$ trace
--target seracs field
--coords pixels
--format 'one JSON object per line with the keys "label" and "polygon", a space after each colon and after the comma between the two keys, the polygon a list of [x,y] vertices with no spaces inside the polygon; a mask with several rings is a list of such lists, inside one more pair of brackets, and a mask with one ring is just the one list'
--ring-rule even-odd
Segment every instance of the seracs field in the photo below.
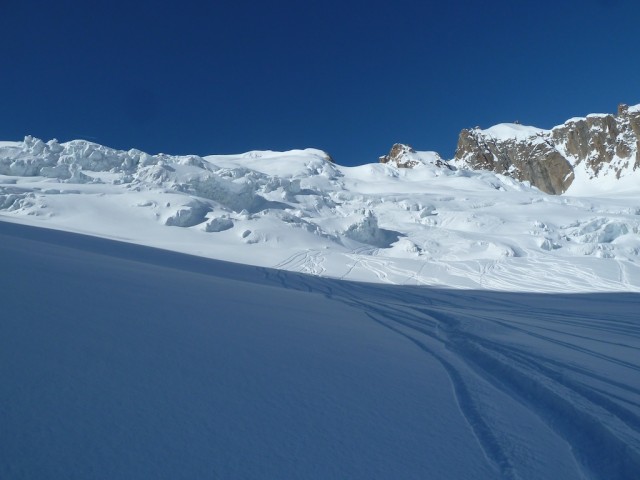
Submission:
{"label": "seracs field", "polygon": [[[635,479],[640,471],[640,211],[638,174],[630,163],[617,171],[579,162],[571,164],[575,179],[563,195],[550,195],[516,178],[522,163],[503,174],[470,168],[466,160],[443,161],[438,154],[397,146],[383,163],[341,167],[318,149],[205,157],[150,155],[137,150],[119,151],[81,140],[61,144],[27,137],[23,142],[0,142],[0,379],[0,478],[132,478]],[[515,141],[540,142],[540,131],[513,124],[471,133],[476,140],[491,137],[497,159],[501,142],[518,151]],[[522,138],[501,138],[515,129]]]}
{"label": "seracs field", "polygon": [[[433,152],[405,152],[402,157],[416,164],[411,168],[397,168],[391,163],[342,168],[317,149],[285,152],[251,152],[239,155],[211,157],[151,155],[135,150],[118,151],[82,140],[61,144],[28,138],[24,142],[4,143],[0,150],[0,211],[5,220],[99,236],[230,261],[340,279],[393,284],[514,291],[557,292],[638,291],[640,285],[639,254],[640,208],[636,174],[617,180],[615,173],[573,184],[581,196],[547,194],[507,176],[444,162]],[[585,193],[585,184],[593,186],[591,194]]]}

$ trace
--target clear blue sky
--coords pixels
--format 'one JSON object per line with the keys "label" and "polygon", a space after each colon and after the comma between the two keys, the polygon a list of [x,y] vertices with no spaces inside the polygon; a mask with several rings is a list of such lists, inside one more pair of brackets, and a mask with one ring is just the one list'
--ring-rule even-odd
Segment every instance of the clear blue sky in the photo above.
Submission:
{"label": "clear blue sky", "polygon": [[396,142],[406,142],[421,150],[435,150],[451,158],[461,128],[513,121],[549,128],[570,117],[595,112],[614,112],[619,102],[640,103],[640,4],[637,0],[479,1],[254,1],[152,1],[2,0],[0,11],[0,140],[20,139],[26,134],[63,141],[82,137],[120,149],[137,148],[153,153],[238,153],[255,149],[322,148],[342,164],[372,163]]}

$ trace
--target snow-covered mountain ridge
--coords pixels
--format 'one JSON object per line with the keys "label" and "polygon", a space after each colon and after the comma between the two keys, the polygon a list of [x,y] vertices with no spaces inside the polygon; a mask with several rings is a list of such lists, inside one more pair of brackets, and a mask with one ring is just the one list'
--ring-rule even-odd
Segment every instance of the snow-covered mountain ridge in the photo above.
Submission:
{"label": "snow-covered mountain ridge", "polygon": [[508,176],[469,168],[458,162],[446,162],[433,152],[398,151],[417,162],[410,169],[391,163],[346,167],[335,164],[323,151],[312,149],[285,152],[257,151],[237,155],[187,156],[151,155],[137,150],[121,151],[78,139],[64,144],[27,137],[23,142],[0,142],[0,211],[3,219],[129,241],[207,257],[338,278],[374,282],[525,291],[640,291],[640,210],[637,187],[604,194],[596,178],[592,192],[580,191],[581,196],[552,196]]}
{"label": "snow-covered mountain ridge", "polygon": [[477,128],[461,131],[455,156],[457,163],[473,169],[484,169],[507,175],[521,181],[528,181],[545,192],[554,194],[588,192],[596,188],[620,188],[620,180],[637,185],[640,166],[640,105],[630,107],[623,104],[618,107],[618,114],[594,114],[581,118],[572,118],[548,131],[516,124],[502,124],[483,130]]}

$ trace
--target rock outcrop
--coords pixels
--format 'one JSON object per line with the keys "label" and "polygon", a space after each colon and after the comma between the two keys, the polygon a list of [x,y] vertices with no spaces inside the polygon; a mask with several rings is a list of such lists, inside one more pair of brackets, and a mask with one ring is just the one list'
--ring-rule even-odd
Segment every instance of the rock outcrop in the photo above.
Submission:
{"label": "rock outcrop", "polygon": [[574,176],[572,167],[568,160],[559,152],[555,148],[548,138],[546,132],[532,130],[525,136],[517,135],[515,129],[516,125],[503,124],[486,131],[477,129],[469,130],[464,130],[460,133],[455,159],[473,170],[488,170],[514,178],[520,181],[528,181],[539,189],[548,193],[557,194],[564,193],[573,180]]}
{"label": "rock outcrop", "polygon": [[553,194],[565,193],[575,179],[577,169],[583,178],[591,179],[604,176],[614,176],[618,178],[640,167],[640,106],[631,107],[620,105],[617,115],[607,114],[589,115],[583,118],[573,118],[549,131],[515,124],[500,124],[483,131],[478,128],[463,130],[460,134],[455,159],[458,164],[467,168],[489,170],[512,177],[520,181],[528,181],[542,191]]}
{"label": "rock outcrop", "polygon": [[448,169],[453,171],[454,167],[441,158],[437,152],[417,152],[410,146],[405,144],[395,143],[388,154],[380,157],[378,162],[392,165],[398,168],[413,168],[421,164],[429,164]]}
{"label": "rock outcrop", "polygon": [[625,169],[635,169],[640,168],[640,106],[630,107],[623,104],[618,107],[618,115],[589,115],[584,118],[574,118],[551,130],[552,141],[567,158],[573,161],[574,166],[582,163],[591,177],[596,177],[603,173],[613,172],[618,179]]}

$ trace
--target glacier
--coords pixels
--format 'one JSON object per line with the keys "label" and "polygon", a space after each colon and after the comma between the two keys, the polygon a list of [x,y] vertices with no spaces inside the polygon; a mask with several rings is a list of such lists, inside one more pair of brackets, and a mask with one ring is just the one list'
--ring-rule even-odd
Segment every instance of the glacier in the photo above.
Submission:
{"label": "glacier", "polygon": [[255,151],[237,155],[187,156],[151,155],[138,150],[120,151],[86,141],[56,142],[27,137],[23,142],[5,142],[0,145],[0,215],[3,220],[84,233],[218,259],[340,279],[408,285],[426,285],[466,289],[545,292],[639,291],[640,209],[637,200],[638,188],[620,188],[608,178],[592,180],[593,188],[574,195],[553,196],[503,175],[457,167],[454,162],[434,162],[432,152],[416,152],[411,160],[418,164],[410,170],[383,163],[346,167],[335,164],[323,151],[310,149],[285,152]]}
{"label": "glacier", "polygon": [[342,167],[321,150],[255,151],[235,155],[177,156],[118,150],[81,140],[62,143],[27,137],[22,142],[0,142],[0,379],[0,478],[233,478],[634,479],[640,469],[640,322],[637,314],[640,303],[640,204],[632,182],[582,184],[579,193],[551,196],[509,177],[443,162],[431,152],[412,152],[412,169],[383,164]]}

